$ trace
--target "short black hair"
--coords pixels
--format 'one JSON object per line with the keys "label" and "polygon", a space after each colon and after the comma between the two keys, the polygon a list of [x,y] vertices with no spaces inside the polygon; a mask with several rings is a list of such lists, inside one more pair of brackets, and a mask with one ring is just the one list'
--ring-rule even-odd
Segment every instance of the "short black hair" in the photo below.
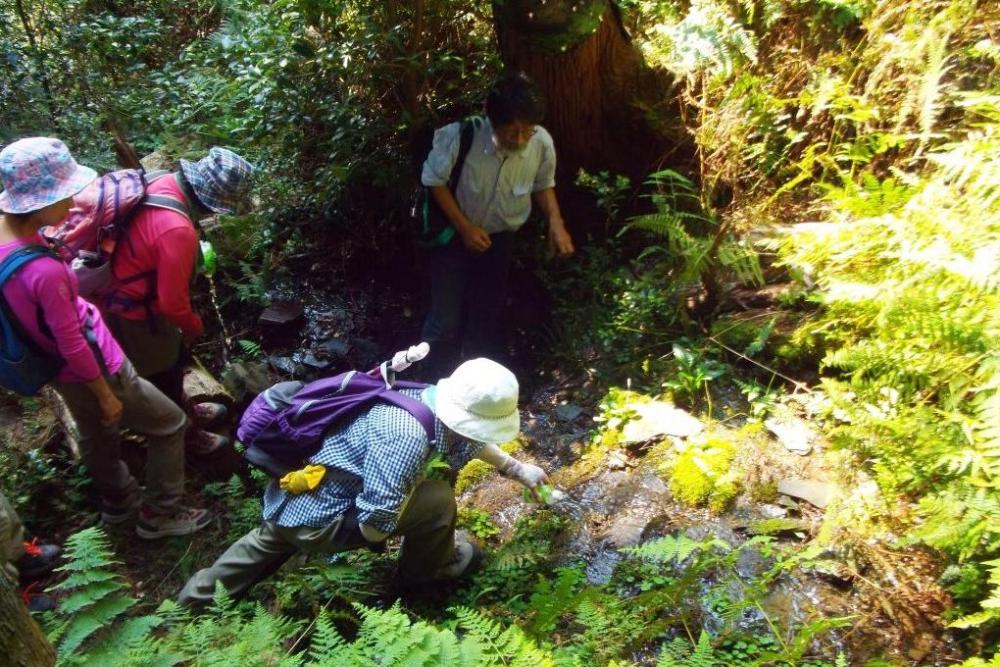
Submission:
{"label": "short black hair", "polygon": [[517,121],[534,124],[540,124],[545,114],[545,101],[530,78],[522,72],[508,73],[493,84],[486,98],[485,107],[486,114],[493,126],[510,124]]}

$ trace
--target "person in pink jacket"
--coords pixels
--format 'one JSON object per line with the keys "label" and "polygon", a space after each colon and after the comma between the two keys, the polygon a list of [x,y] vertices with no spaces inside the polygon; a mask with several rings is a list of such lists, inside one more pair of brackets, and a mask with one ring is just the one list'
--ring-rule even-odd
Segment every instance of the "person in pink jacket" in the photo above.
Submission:
{"label": "person in pink jacket", "polygon": [[[225,148],[213,147],[205,157],[196,162],[181,160],[180,170],[151,180],[145,192],[175,200],[188,214],[157,206],[140,206],[127,227],[112,260],[114,280],[111,289],[96,299],[109,327],[134,364],[139,375],[147,379],[182,408],[186,406],[183,390],[183,379],[191,345],[204,333],[203,321],[192,306],[189,290],[199,257],[198,220],[210,215],[234,213],[252,178],[254,167],[239,155]],[[187,444],[189,452],[198,456],[209,456],[229,444],[229,439],[199,427],[215,424],[225,416],[224,406],[216,403],[201,403],[190,408],[196,426],[188,431]]]}
{"label": "person in pink jacket", "polygon": [[[102,520],[113,525],[130,520],[138,510],[137,535],[147,539],[187,534],[205,527],[211,520],[206,510],[186,508],[180,504],[184,485],[184,432],[188,421],[183,411],[147,381],[138,376],[94,306],[79,296],[76,277],[68,266],[55,257],[42,256],[26,264],[3,286],[2,296],[27,335],[40,350],[64,361],[52,385],[65,401],[78,426],[83,460],[103,502]],[[0,151],[0,213],[0,260],[27,245],[44,245],[39,229],[59,223],[69,212],[72,197],[97,176],[92,169],[78,165],[63,142],[50,138],[27,138],[14,142]],[[148,446],[145,493],[140,494],[140,487],[121,457],[120,425],[147,436]]]}

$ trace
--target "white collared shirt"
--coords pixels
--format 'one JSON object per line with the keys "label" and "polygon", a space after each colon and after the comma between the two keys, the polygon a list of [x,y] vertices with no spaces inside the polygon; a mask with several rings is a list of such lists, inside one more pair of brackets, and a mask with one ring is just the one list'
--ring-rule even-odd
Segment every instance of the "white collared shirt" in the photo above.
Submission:
{"label": "white collared shirt", "polygon": [[[555,181],[556,155],[552,138],[543,127],[537,125],[537,131],[518,153],[499,151],[494,143],[492,128],[487,118],[476,118],[472,143],[457,186],[456,197],[459,206],[471,223],[481,227],[490,233],[516,230],[522,226],[530,214],[532,193],[554,187]],[[440,128],[435,132],[432,149],[423,165],[422,180],[424,186],[431,187],[447,185],[459,151],[461,123],[457,122]]]}

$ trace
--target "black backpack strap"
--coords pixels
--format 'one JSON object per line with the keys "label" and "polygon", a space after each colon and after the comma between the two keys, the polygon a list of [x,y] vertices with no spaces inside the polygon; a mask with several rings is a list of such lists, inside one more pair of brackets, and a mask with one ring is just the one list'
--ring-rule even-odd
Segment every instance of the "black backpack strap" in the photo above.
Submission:
{"label": "black backpack strap", "polygon": [[448,187],[454,195],[456,191],[461,174],[463,170],[466,159],[471,148],[477,124],[477,117],[468,117],[461,122],[460,129],[460,137],[459,152],[454,165],[449,180]]}

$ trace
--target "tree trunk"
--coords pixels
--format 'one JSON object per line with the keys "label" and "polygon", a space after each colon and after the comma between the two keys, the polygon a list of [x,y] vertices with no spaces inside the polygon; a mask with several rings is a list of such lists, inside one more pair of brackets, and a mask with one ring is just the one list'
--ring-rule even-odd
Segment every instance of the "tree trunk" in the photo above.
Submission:
{"label": "tree trunk", "polygon": [[[590,171],[608,170],[627,175],[636,183],[641,183],[654,165],[671,148],[670,128],[654,128],[649,119],[651,109],[664,107],[669,100],[667,80],[663,75],[648,69],[623,26],[617,4],[608,0],[505,0],[494,2],[494,19],[502,59],[506,67],[523,71],[535,81],[547,99],[548,110],[545,125],[554,138],[559,159],[561,182],[571,182],[580,167]],[[668,126],[677,123],[673,112],[667,114]]]}
{"label": "tree trunk", "polygon": [[15,667],[49,667],[55,663],[55,651],[29,613],[12,583],[0,573],[0,656],[4,656],[5,660],[3,664]]}
{"label": "tree trunk", "polygon": [[136,150],[129,142],[124,131],[113,115],[108,109],[102,122],[103,128],[110,133],[113,137],[118,164],[123,168],[132,169],[138,169],[142,166]]}

